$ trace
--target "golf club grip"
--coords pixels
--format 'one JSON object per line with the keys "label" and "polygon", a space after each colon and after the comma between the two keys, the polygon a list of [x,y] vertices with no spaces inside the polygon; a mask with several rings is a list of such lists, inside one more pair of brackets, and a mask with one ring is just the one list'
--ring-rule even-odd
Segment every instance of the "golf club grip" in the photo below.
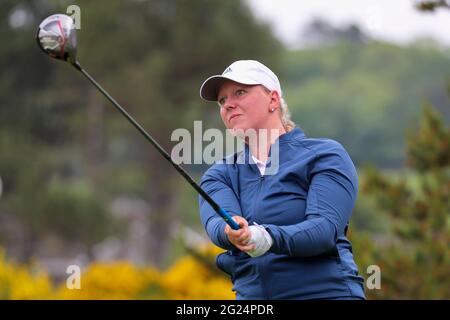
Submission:
{"label": "golf club grip", "polygon": [[72,64],[78,71],[79,71],[115,106],[117,110],[121,112],[133,125],[172,165],[189,183],[212,207],[224,220],[232,229],[239,230],[239,226],[224,209],[219,206],[190,176],[182,167],[173,162],[170,156],[145,130],[115,99],[82,68],[78,61]]}

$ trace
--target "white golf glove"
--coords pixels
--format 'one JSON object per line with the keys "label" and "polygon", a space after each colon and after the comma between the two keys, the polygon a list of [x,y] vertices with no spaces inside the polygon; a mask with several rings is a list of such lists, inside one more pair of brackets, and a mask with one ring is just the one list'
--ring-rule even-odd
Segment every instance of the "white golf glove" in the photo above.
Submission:
{"label": "white golf glove", "polygon": [[273,239],[264,227],[259,225],[256,224],[248,227],[251,233],[251,238],[248,244],[254,244],[255,248],[250,251],[246,253],[252,257],[258,257],[266,253],[271,247],[273,243]]}

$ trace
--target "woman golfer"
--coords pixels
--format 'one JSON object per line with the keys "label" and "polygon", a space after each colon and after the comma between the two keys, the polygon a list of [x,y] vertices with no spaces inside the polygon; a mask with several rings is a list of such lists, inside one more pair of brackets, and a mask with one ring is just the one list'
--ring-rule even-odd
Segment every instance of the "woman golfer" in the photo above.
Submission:
{"label": "woman golfer", "polygon": [[218,256],[216,262],[218,267],[230,276],[238,299],[364,299],[363,278],[358,275],[358,270],[353,258],[351,242],[346,238],[349,219],[357,196],[357,173],[349,156],[342,146],[333,140],[308,138],[290,119],[287,106],[282,97],[282,90],[277,76],[266,66],[254,60],[241,60],[233,63],[220,75],[210,77],[201,85],[200,96],[205,100],[218,102],[222,119],[226,127],[245,140],[245,149],[212,166],[202,177],[201,186],[219,205],[227,211],[240,226],[240,230],[232,230],[216,213],[209,204],[200,197],[200,210],[201,220],[212,242],[228,251]]}

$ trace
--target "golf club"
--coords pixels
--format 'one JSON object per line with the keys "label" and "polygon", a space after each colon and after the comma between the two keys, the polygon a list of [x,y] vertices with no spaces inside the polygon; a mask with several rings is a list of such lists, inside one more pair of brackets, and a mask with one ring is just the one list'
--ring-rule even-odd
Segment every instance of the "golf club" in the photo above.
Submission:
{"label": "golf club", "polygon": [[219,206],[192,178],[182,167],[174,162],[169,155],[143,128],[134,118],[130,116],[126,110],[104,89],[82,68],[76,57],[77,44],[76,39],[76,30],[74,26],[74,22],[71,17],[61,14],[55,14],[45,19],[39,26],[36,37],[39,47],[49,56],[55,59],[69,62],[73,67],[79,71],[100,91],[130,123],[156,148],[189,183],[212,207],[225,221],[233,230],[238,230],[239,226],[224,209]]}

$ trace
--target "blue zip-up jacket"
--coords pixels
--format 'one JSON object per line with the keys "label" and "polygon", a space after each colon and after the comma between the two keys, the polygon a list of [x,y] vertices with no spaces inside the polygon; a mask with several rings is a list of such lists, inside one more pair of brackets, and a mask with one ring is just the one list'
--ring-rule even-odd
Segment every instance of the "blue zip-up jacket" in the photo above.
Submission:
{"label": "blue zip-up jacket", "polygon": [[201,179],[201,187],[224,209],[232,215],[242,215],[251,225],[255,222],[265,227],[273,239],[273,245],[267,253],[257,258],[253,258],[233,246],[224,232],[225,222],[203,198],[199,198],[201,220],[208,235],[214,244],[229,251],[219,255],[216,260],[218,268],[230,276],[238,299],[316,299],[353,297],[364,298],[363,278],[359,275],[353,257],[351,244],[346,236],[349,219],[357,196],[357,175],[356,170],[348,154],[340,144],[332,140],[307,138],[299,127],[278,137],[279,157],[277,174],[261,176],[257,166],[250,159],[243,163],[242,158],[251,159],[248,147],[243,151],[231,156],[235,159],[223,161],[210,167]]}

